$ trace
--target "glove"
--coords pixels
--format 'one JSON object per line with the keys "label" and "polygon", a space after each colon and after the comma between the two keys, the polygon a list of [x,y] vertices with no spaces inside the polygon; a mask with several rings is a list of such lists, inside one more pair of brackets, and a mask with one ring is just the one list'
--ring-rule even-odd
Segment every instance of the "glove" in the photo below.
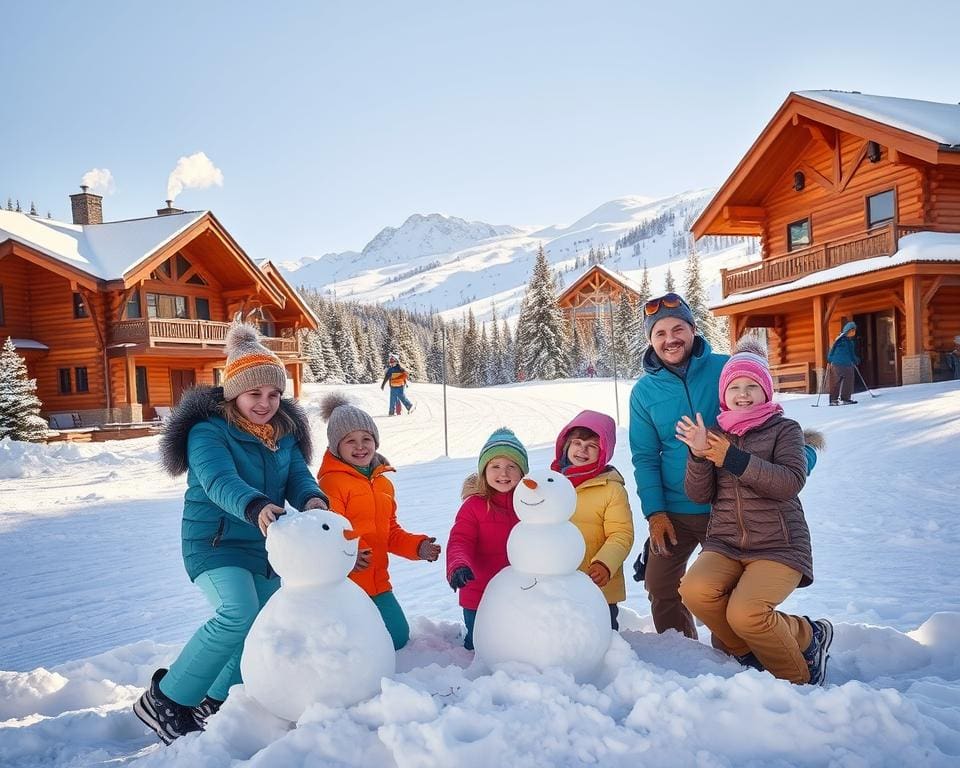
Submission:
{"label": "glove", "polygon": [[475,576],[470,568],[466,566],[460,566],[455,569],[451,575],[449,581],[451,588],[455,591],[465,586],[470,581],[474,580]]}
{"label": "glove", "polygon": [[648,520],[650,539],[650,548],[653,553],[662,556],[670,556],[666,540],[669,536],[670,543],[674,546],[678,544],[674,527],[666,512],[658,512],[651,516]]}
{"label": "glove", "polygon": [[636,582],[641,582],[645,580],[645,572],[647,563],[649,559],[650,547],[650,539],[647,538],[642,548],[641,552],[638,556],[634,564],[634,575],[633,577]]}

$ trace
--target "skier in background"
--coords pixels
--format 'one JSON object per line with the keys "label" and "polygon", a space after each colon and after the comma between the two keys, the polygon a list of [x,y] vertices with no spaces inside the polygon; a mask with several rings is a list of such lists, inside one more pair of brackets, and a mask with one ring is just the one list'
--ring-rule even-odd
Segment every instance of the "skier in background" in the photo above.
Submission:
{"label": "skier in background", "polygon": [[388,416],[401,415],[401,404],[405,407],[408,414],[413,412],[415,406],[406,396],[404,392],[409,376],[406,370],[402,367],[396,354],[390,354],[381,387],[381,391],[389,380],[390,387],[390,396]]}

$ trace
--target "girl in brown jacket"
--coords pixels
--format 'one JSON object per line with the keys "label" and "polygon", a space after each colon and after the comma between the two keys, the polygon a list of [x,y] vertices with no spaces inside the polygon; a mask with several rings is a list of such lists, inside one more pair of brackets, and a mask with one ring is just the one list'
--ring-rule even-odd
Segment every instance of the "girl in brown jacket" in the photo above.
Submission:
{"label": "girl in brown jacket", "polygon": [[773,384],[763,347],[756,339],[745,337],[724,367],[720,379],[720,434],[708,431],[699,412],[696,423],[686,416],[677,424],[677,437],[690,448],[684,488],[692,501],[711,504],[710,520],[702,553],[684,577],[679,590],[684,604],[742,664],[768,670],[774,676],[796,683],[823,684],[833,627],[825,618],[815,621],[774,610],[797,588],[813,582],[810,536],[798,495],[806,480],[807,468],[803,433],[798,423],[784,417],[781,405],[772,402]]}

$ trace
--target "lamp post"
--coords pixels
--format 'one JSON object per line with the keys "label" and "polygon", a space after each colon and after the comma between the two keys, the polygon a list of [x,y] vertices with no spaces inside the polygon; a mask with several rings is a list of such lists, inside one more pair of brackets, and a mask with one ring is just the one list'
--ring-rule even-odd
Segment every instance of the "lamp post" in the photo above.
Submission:
{"label": "lamp post", "polygon": [[447,416],[446,376],[447,364],[446,359],[445,344],[446,330],[441,320],[441,349],[442,353],[441,368],[442,395],[443,405],[444,435],[445,456],[449,457],[448,437]]}
{"label": "lamp post", "polygon": [[619,408],[617,351],[615,317],[612,306],[611,298],[608,294],[607,301],[608,309],[610,313],[611,333],[611,345],[613,368],[613,376],[615,395],[615,401],[616,423],[618,427],[620,425]]}

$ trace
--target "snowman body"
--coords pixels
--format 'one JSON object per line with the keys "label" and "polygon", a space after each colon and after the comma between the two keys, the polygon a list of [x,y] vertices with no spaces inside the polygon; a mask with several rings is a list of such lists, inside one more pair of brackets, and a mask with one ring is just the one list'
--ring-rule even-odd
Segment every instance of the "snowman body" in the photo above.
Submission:
{"label": "snowman body", "polygon": [[478,657],[494,670],[519,661],[541,670],[557,666],[569,672],[579,681],[588,680],[601,663],[612,638],[609,609],[601,591],[585,574],[577,570],[585,551],[585,543],[579,531],[569,520],[576,507],[576,493],[568,479],[556,472],[543,472],[525,477],[514,493],[514,507],[520,521],[512,530],[507,543],[509,566],[500,571],[488,584],[478,608],[474,631],[474,644]]}
{"label": "snowman body", "polygon": [[347,707],[369,698],[380,691],[381,679],[395,673],[395,653],[392,640],[372,599],[359,587],[346,577],[356,562],[358,539],[350,537],[349,522],[341,516],[323,509],[285,515],[269,527],[266,545],[270,562],[282,579],[282,585],[260,612],[247,637],[241,659],[241,672],[247,692],[267,710],[282,718],[296,722],[307,707],[317,702],[336,707]]}

